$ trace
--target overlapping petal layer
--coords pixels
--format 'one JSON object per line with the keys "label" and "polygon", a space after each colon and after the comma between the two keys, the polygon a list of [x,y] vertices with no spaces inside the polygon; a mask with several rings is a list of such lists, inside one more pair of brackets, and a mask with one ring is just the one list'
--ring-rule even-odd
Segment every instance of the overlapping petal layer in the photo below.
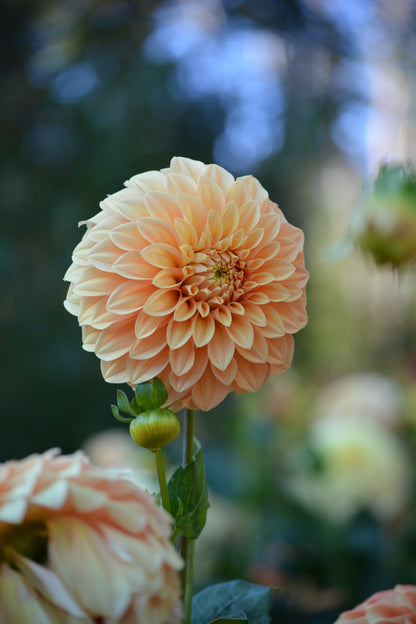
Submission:
{"label": "overlapping petal layer", "polygon": [[20,622],[24,624],[66,624],[104,622],[127,624],[140,621],[158,624],[175,624],[181,621],[180,591],[178,573],[182,563],[170,541],[170,518],[155,503],[150,495],[136,485],[126,472],[95,467],[79,452],[70,456],[60,456],[54,450],[19,461],[11,461],[0,465],[0,622]]}
{"label": "overlapping petal layer", "polygon": [[387,624],[391,622],[393,624],[416,624],[416,586],[410,585],[398,585],[393,589],[387,590],[376,593],[362,603],[351,610],[341,614],[336,621],[336,624]]}
{"label": "overlapping petal layer", "polygon": [[304,264],[302,231],[288,223],[282,212],[255,178],[247,176],[236,179],[221,167],[183,158],[173,158],[170,168],[136,175],[126,182],[126,188],[105,199],[98,214],[87,221],[87,230],[73,254],[73,262],[64,279],[71,282],[65,303],[67,309],[77,317],[82,328],[84,348],[100,357],[104,379],[110,382],[135,385],[156,376],[161,378],[169,391],[169,403],[179,407],[208,410],[216,406],[230,392],[256,391],[271,373],[281,373],[291,365],[294,347],[293,334],[307,323],[305,288],[308,277]]}

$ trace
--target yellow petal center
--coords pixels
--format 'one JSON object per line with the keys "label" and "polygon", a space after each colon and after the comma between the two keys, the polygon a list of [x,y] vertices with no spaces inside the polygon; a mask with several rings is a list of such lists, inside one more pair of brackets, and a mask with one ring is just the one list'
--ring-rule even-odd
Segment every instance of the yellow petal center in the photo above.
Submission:
{"label": "yellow petal center", "polygon": [[182,294],[187,297],[192,297],[197,301],[204,301],[212,308],[238,300],[243,294],[244,271],[245,263],[232,251],[219,252],[216,250],[211,250],[204,252],[198,252],[195,256],[194,261],[187,266],[188,277],[182,282]]}

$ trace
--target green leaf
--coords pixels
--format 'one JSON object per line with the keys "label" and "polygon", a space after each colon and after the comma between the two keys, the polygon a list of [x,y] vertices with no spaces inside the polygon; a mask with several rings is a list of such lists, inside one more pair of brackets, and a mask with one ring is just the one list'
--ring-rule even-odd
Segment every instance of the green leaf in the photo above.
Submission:
{"label": "green leaf", "polygon": [[126,423],[129,423],[135,418],[129,417],[126,418],[121,416],[119,411],[118,407],[112,404],[111,407],[111,408],[113,415],[118,421]]}
{"label": "green leaf", "polygon": [[193,460],[184,467],[178,467],[172,476],[168,484],[169,497],[171,508],[171,513],[174,519],[173,539],[183,534],[186,538],[195,539],[199,536],[205,524],[207,511],[209,505],[207,495],[204,461],[202,451],[198,442],[195,440],[198,448]]}
{"label": "green leaf", "polygon": [[246,613],[240,610],[241,609],[235,610],[233,609],[230,613],[221,617],[211,621],[209,624],[240,624],[249,623]]}
{"label": "green leaf", "polygon": [[240,622],[249,622],[249,624],[270,624],[271,620],[269,613],[272,602],[272,588],[246,582],[242,580],[234,580],[209,587],[196,594],[193,599],[191,624],[217,624],[221,623],[228,624],[233,621]]}
{"label": "green leaf", "polygon": [[132,408],[130,404],[129,400],[127,396],[122,390],[118,389],[117,390],[117,404],[119,409],[123,412],[131,415],[131,416],[135,417],[137,414]]}
{"label": "green leaf", "polygon": [[245,617],[241,618],[237,617],[238,618],[232,617],[222,617],[214,620],[209,623],[210,624],[240,624],[249,623],[249,620]]}

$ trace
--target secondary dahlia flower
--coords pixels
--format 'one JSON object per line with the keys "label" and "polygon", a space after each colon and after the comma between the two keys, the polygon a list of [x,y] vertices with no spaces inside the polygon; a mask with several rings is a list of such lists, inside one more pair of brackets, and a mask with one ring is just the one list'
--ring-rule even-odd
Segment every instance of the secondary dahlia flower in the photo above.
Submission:
{"label": "secondary dahlia flower", "polygon": [[314,411],[318,420],[323,418],[355,420],[359,422],[368,421],[394,428],[400,421],[401,417],[402,399],[400,386],[394,380],[374,372],[359,372],[342,377],[332,383],[321,393]]}
{"label": "secondary dahlia flower", "polygon": [[394,589],[378,592],[351,610],[341,614],[336,621],[336,624],[386,624],[389,622],[396,624],[416,624],[416,587],[411,585],[397,585]]}
{"label": "secondary dahlia flower", "polygon": [[77,316],[83,332],[83,347],[100,357],[103,376],[109,382],[135,385],[157,376],[164,382],[169,394],[168,404],[207,411],[220,403],[229,392],[257,391],[271,373],[281,373],[290,366],[294,347],[293,334],[306,324],[305,287],[308,277],[304,264],[302,231],[289,224],[278,207],[255,178],[248,176],[236,179],[221,167],[183,158],[173,158],[170,168],[136,175],[126,182],[127,187],[101,202],[101,211],[86,222],[87,230],[73,254],[73,263],[64,278],[71,282],[65,304],[67,309]]}
{"label": "secondary dahlia flower", "polygon": [[181,622],[180,592],[178,575],[182,562],[170,542],[170,517],[157,506],[150,495],[139,487],[128,477],[130,473],[94,467],[81,452],[61,457],[55,449],[41,455],[33,455],[23,460],[0,463],[0,622],[26,624],[135,624],[139,622],[157,624],[175,624]]}
{"label": "secondary dahlia flower", "polygon": [[[354,514],[363,509],[369,510],[382,521],[388,521],[402,513],[411,493],[411,463],[399,438],[382,426],[370,421],[357,422],[353,419],[332,419],[328,418],[315,423],[311,429],[305,446],[291,449],[287,459],[290,473],[284,482],[289,492],[304,506],[334,522],[348,521]],[[311,453],[320,468],[316,471],[311,464]]]}

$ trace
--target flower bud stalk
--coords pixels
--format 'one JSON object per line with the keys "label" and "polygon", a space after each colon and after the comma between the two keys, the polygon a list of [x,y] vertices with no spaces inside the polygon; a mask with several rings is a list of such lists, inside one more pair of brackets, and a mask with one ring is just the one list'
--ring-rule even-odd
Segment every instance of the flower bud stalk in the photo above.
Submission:
{"label": "flower bud stalk", "polygon": [[162,450],[158,449],[155,453],[156,464],[159,483],[162,506],[169,513],[171,513],[169,494],[168,489],[163,457]]}

